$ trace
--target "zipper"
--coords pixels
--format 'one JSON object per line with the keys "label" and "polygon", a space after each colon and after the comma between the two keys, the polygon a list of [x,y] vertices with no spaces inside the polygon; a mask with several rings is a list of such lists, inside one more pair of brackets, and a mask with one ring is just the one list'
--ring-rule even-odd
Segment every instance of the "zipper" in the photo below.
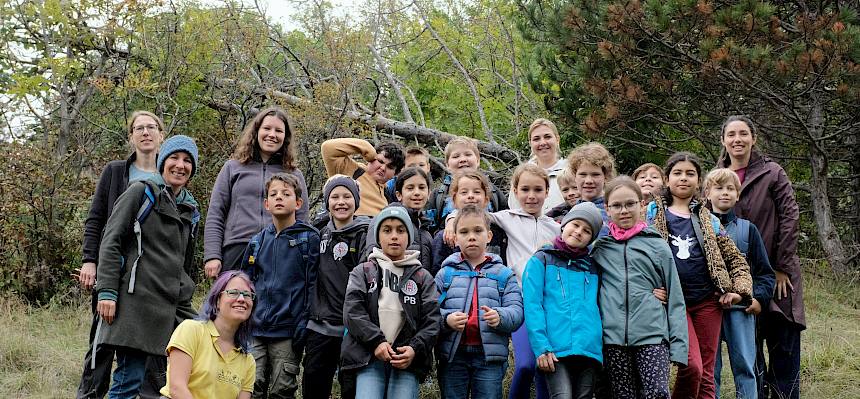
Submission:
{"label": "zipper", "polygon": [[[267,194],[265,189],[266,173],[267,168],[265,161],[262,165],[261,184],[260,188],[262,195],[262,200],[266,200]],[[260,229],[264,228],[266,227],[265,218],[265,210],[262,206],[260,209]]]}
{"label": "zipper", "polygon": [[625,316],[624,343],[626,347],[628,344],[629,306],[629,271],[627,257],[627,247],[628,241],[624,241],[624,256],[625,278]]}
{"label": "zipper", "polygon": [[557,280],[561,288],[561,292],[564,299],[566,299],[566,294],[561,276],[560,268],[557,268]]}

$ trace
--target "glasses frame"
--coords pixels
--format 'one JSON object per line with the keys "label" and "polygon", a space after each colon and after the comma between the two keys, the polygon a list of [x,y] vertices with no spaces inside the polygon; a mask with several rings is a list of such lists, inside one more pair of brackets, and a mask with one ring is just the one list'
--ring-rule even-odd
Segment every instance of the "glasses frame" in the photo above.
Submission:
{"label": "glasses frame", "polygon": [[232,299],[239,299],[240,294],[246,300],[254,301],[256,298],[256,293],[250,291],[233,289],[227,289],[220,292],[220,294],[224,294],[228,295]]}

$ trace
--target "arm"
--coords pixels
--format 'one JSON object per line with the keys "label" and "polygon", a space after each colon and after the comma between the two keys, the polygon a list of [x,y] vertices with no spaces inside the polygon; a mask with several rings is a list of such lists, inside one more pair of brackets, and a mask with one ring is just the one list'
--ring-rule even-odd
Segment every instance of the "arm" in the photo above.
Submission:
{"label": "arm", "polygon": [[385,342],[385,337],[379,326],[373,322],[368,311],[366,285],[364,278],[363,266],[360,264],[350,272],[344,303],[343,313],[344,323],[348,330],[349,334],[353,336],[367,348],[372,352],[380,343]]}
{"label": "arm", "polygon": [[768,257],[764,243],[757,228],[754,224],[750,223],[750,245],[748,258],[754,280],[753,291],[753,296],[759,303],[762,308],[766,308],[772,297],[775,283],[775,276]]}
{"label": "arm", "polygon": [[671,250],[668,246],[668,243],[662,242],[659,248],[656,248],[659,256],[654,259],[660,263],[659,269],[662,273],[663,281],[667,288],[668,294],[668,305],[667,305],[669,341],[670,345],[670,360],[676,363],[686,365],[688,360],[688,334],[687,327],[686,308],[682,290]]}
{"label": "arm", "polygon": [[302,202],[302,206],[296,212],[296,219],[302,221],[310,223],[309,216],[309,211],[308,190],[306,185],[306,181],[302,172],[297,167],[291,172],[298,179],[298,184],[302,193],[301,198]]}
{"label": "arm", "polygon": [[310,234],[308,243],[310,250],[308,258],[305,267],[305,274],[307,294],[304,311],[299,324],[299,328],[303,330],[306,326],[311,314],[311,308],[313,304],[312,298],[316,298],[316,286],[318,273],[319,261],[320,236],[316,233]]}
{"label": "arm", "polygon": [[500,300],[501,306],[495,309],[500,314],[500,324],[494,329],[502,333],[509,334],[518,329],[524,322],[523,296],[515,275],[512,274],[507,280],[503,296]]}
{"label": "arm", "polygon": [[204,233],[204,257],[206,275],[210,277],[216,277],[221,270],[222,250],[226,220],[228,215],[231,200],[230,181],[232,177],[231,162],[227,161],[221,169],[217,177],[211,193],[210,200],[205,222]]}
{"label": "arm", "polygon": [[536,256],[532,256],[526,264],[524,274],[522,279],[525,319],[530,344],[535,356],[539,356],[545,353],[554,351],[548,338],[548,324],[546,318],[546,313],[543,306],[545,273],[545,265],[543,261]]}
{"label": "arm", "polygon": [[798,235],[799,210],[793,188],[784,170],[780,167],[777,181],[770,188],[776,206],[778,229],[775,239],[777,251],[775,259],[777,263],[770,265],[776,270],[792,275],[800,274],[801,270],[799,264],[796,260],[796,254]]}
{"label": "arm", "polygon": [[92,201],[88,216],[85,222],[83,239],[82,258],[83,263],[95,263],[98,261],[99,247],[101,241],[103,229],[108,218],[108,196],[112,183],[110,163],[102,172],[98,181]]}
{"label": "arm", "polygon": [[[104,229],[104,233],[100,244],[99,261],[97,268],[98,281],[96,287],[99,301],[104,300],[112,300],[116,302],[121,283],[121,270],[124,263],[123,256],[123,242],[125,237],[129,235],[141,203],[144,189],[144,183],[135,183],[126,190],[117,200],[114,206],[113,212],[108,219]],[[124,262],[131,263],[135,259],[129,259]],[[128,239],[128,243],[133,242]]]}
{"label": "arm", "polygon": [[[460,309],[446,307],[444,302],[439,304],[440,312],[440,333],[445,334],[456,332],[455,330],[448,325],[447,320],[448,316],[456,312],[461,312]],[[447,269],[439,269],[434,279],[435,284],[437,291],[437,295],[441,297],[446,270]]]}
{"label": "arm", "polygon": [[718,245],[732,282],[732,288],[733,292],[740,295],[743,300],[752,300],[752,278],[750,274],[750,268],[743,256],[737,248],[737,247],[730,237],[719,234],[716,236]]}
{"label": "arm", "polygon": [[321,153],[328,177],[332,176],[336,174],[343,174],[351,177],[358,168],[363,168],[363,166],[354,161],[350,156],[358,154],[369,163],[376,158],[376,152],[372,145],[366,140],[355,138],[340,138],[327,140],[321,144]]}
{"label": "arm", "polygon": [[416,353],[428,353],[432,350],[440,331],[440,327],[441,317],[438,300],[438,293],[436,285],[431,275],[426,270],[418,271],[422,280],[420,283],[421,289],[420,297],[422,302],[420,307],[421,315],[419,316],[416,334],[410,340],[409,346],[413,348]]}
{"label": "arm", "polygon": [[179,348],[173,348],[169,353],[168,359],[169,365],[169,391],[172,399],[193,399],[193,396],[188,387],[188,383],[190,376],[193,360],[191,356]]}

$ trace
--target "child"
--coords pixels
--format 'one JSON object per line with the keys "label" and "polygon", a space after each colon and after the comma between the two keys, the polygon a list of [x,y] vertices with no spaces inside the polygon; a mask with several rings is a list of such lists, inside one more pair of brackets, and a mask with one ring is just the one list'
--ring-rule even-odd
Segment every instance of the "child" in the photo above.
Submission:
{"label": "child", "polygon": [[[599,298],[601,319],[603,325],[604,365],[613,397],[617,399],[638,398],[669,398],[669,362],[687,364],[687,327],[683,297],[671,250],[658,232],[644,223],[640,218],[642,195],[638,186],[629,177],[621,176],[606,184],[605,197],[610,218],[609,227],[610,235],[600,238],[595,244],[591,255],[601,270]],[[666,286],[666,306],[652,295],[653,290]]]}
{"label": "child", "polygon": [[537,367],[545,377],[550,396],[568,398],[592,398],[598,371],[603,360],[601,321],[597,301],[599,279],[596,266],[589,257],[587,246],[594,242],[603,222],[600,212],[592,203],[585,202],[574,206],[561,222],[561,234],[555,237],[553,243],[538,250],[528,261],[523,276],[523,289],[525,301],[526,323],[530,345],[537,359]]}
{"label": "child", "polygon": [[598,234],[598,238],[608,235],[608,218],[605,208],[603,195],[605,182],[612,179],[615,175],[615,168],[614,159],[605,147],[598,143],[592,142],[575,148],[569,155],[569,165],[581,197],[579,202],[592,202],[600,209],[604,220],[604,226]]}
{"label": "child", "polygon": [[647,219],[671,245],[686,304],[690,345],[687,366],[680,368],[672,398],[704,398],[711,399],[715,397],[714,368],[723,309],[752,298],[752,282],[748,265],[731,240],[720,227],[719,220],[708,211],[696,198],[700,186],[701,170],[700,162],[693,154],[681,152],[670,157],[664,170],[668,178],[668,185],[662,196],[656,196],[648,208]]}
{"label": "child", "polygon": [[[773,292],[775,277],[769,261],[763,241],[756,226],[745,219],[737,218],[732,210],[739,199],[740,182],[736,173],[729,169],[722,168],[711,171],[705,179],[705,194],[713,212],[720,220],[728,235],[735,243],[748,262],[753,280],[753,297],[750,302],[732,306],[723,312],[721,335],[720,341],[726,341],[729,349],[729,356],[738,398],[757,398],[756,359],[756,317],[763,308],[767,308]],[[717,350],[716,365],[714,370],[716,391],[718,397],[722,364],[720,343]]]}
{"label": "child", "polygon": [[[385,184],[404,168],[405,159],[401,145],[394,142],[386,142],[373,147],[367,140],[356,138],[338,138],[325,141],[321,145],[321,155],[329,178],[339,173],[354,178],[360,187],[360,194],[362,198],[361,205],[356,211],[356,215],[374,216],[389,203],[385,195]],[[359,155],[366,161],[366,165],[358,163],[351,158],[355,155]]]}
{"label": "child", "polygon": [[429,271],[434,264],[432,245],[433,238],[429,230],[429,222],[423,215],[425,207],[429,198],[431,183],[429,175],[422,169],[415,167],[409,167],[400,173],[396,178],[395,193],[398,201],[407,209],[415,231],[415,237],[414,242],[410,249],[417,249],[420,253],[419,258],[423,267]]}
{"label": "child", "polygon": [[267,181],[265,189],[267,194],[263,207],[272,215],[273,223],[252,238],[246,249],[242,269],[251,276],[257,290],[258,298],[253,314],[252,351],[256,364],[256,380],[254,386],[254,397],[293,397],[298,387],[298,375],[301,356],[301,343],[305,337],[305,328],[310,315],[310,304],[315,292],[320,244],[319,234],[315,228],[301,221],[296,220],[296,210],[302,206],[300,187],[292,174],[279,173],[274,175]]}
{"label": "child", "polygon": [[554,207],[545,214],[560,223],[562,220],[574,205],[576,205],[580,198],[580,194],[575,182],[574,175],[569,168],[565,168],[557,177],[557,181],[564,200],[564,202]]}
{"label": "child", "polygon": [[660,194],[664,187],[666,178],[662,170],[658,165],[651,163],[645,163],[637,168],[632,175],[633,179],[639,186],[645,199],[649,201],[655,196]]}
{"label": "child", "polygon": [[[405,168],[416,167],[424,171],[429,177],[431,173],[430,156],[426,149],[415,146],[405,149]],[[390,203],[398,201],[395,190],[396,186],[397,177],[387,180],[385,191],[387,200]]]}
{"label": "child", "polygon": [[[320,244],[319,270],[310,318],[308,322],[307,346],[302,381],[302,398],[317,398],[323,399],[331,396],[332,382],[340,357],[341,346],[345,330],[342,311],[349,272],[358,264],[364,248],[370,219],[363,216],[355,216],[355,211],[360,204],[359,187],[352,178],[342,175],[335,175],[326,182],[323,191],[324,207],[330,215],[330,219],[320,232],[321,239]],[[338,375],[341,398],[355,398],[355,379],[354,374],[342,370]]]}
{"label": "child", "polygon": [[522,296],[511,269],[505,266],[498,255],[487,253],[486,249],[492,235],[489,218],[483,206],[468,205],[460,210],[453,223],[457,244],[462,251],[448,257],[435,279],[440,295],[441,313],[444,321],[438,349],[438,365],[439,385],[445,399],[488,398],[500,398],[503,390],[502,382],[507,368],[508,352],[508,342],[511,332],[520,327],[523,321]]}
{"label": "child", "polygon": [[373,248],[368,261],[357,266],[350,272],[343,312],[343,316],[348,332],[344,339],[341,355],[342,369],[357,371],[356,397],[364,399],[401,398],[417,398],[419,381],[423,380],[431,367],[429,354],[439,332],[441,317],[437,300],[437,289],[432,276],[420,264],[417,251],[405,249],[415,232],[406,210],[400,206],[384,208],[374,219],[370,233],[382,248]]}

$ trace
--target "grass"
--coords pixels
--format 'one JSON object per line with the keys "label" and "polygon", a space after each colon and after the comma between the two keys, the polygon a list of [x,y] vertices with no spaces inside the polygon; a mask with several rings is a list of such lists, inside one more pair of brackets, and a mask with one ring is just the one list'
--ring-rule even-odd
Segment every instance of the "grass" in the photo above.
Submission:
{"label": "grass", "polygon": [[[52,304],[42,308],[33,308],[9,298],[0,298],[0,397],[55,398],[67,398],[73,396],[80,376],[90,323],[89,297],[83,295],[70,301],[73,305]],[[803,398],[860,398],[860,305],[860,288],[856,280],[848,281],[821,277],[814,269],[805,279],[805,295],[808,329],[803,333],[801,389]],[[723,398],[735,398],[728,364],[724,361]],[[437,397],[435,386],[424,385],[421,398]],[[506,387],[510,377],[510,370],[505,382]]]}

